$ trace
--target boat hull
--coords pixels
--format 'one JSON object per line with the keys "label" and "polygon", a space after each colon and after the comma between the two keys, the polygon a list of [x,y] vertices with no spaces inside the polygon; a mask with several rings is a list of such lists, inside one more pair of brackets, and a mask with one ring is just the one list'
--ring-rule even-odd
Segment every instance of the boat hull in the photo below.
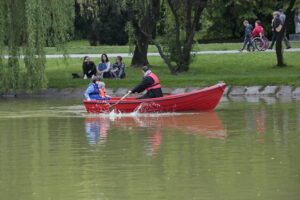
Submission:
{"label": "boat hull", "polygon": [[[212,111],[218,104],[221,98],[226,87],[225,83],[220,84],[199,90],[177,95],[170,95],[159,98],[147,99],[126,98],[115,106],[115,111],[124,113],[135,112],[147,113],[148,112],[172,112],[195,111]],[[85,100],[84,104],[88,113],[106,113],[109,111],[109,107],[117,102],[121,98],[113,98],[110,100],[101,101],[91,100]]]}

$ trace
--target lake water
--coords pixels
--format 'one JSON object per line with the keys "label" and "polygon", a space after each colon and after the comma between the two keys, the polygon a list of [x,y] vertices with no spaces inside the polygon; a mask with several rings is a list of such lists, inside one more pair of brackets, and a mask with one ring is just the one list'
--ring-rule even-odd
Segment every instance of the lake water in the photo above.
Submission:
{"label": "lake water", "polygon": [[287,98],[278,99],[267,97],[263,99],[254,97],[247,99],[241,97],[230,100],[223,100],[214,112],[192,113],[140,114],[135,113],[124,115],[115,114],[105,115],[86,114],[83,106],[79,100],[49,99],[0,99],[0,199],[11,200],[51,199],[56,200],[119,200],[124,199],[143,200],[164,199],[243,200],[247,199],[276,200],[298,200],[300,196],[300,100]]}

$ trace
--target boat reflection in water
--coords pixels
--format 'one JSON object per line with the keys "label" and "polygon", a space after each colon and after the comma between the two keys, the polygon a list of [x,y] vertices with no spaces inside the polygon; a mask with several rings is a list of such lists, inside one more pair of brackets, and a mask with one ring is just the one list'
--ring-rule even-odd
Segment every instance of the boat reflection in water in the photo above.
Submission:
{"label": "boat reflection in water", "polygon": [[[104,117],[85,118],[87,137],[94,140],[89,144],[93,145],[105,142],[107,137],[109,137],[109,128],[112,127],[120,128],[129,132],[139,132],[147,133],[147,141],[149,149],[149,153],[152,155],[159,149],[163,139],[163,135],[170,134],[182,134],[193,135],[197,138],[210,138],[223,139],[227,137],[227,133],[219,116],[214,112],[200,112],[202,113],[169,114],[158,114],[130,116],[127,115],[114,118],[112,121],[109,117],[110,116]],[[142,132],[140,128],[144,128]]]}

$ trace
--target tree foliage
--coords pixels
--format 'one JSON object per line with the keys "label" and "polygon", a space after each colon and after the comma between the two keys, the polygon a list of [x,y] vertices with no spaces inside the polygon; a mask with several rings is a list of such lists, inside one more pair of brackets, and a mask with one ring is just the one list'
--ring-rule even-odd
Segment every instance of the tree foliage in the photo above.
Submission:
{"label": "tree foliage", "polygon": [[207,4],[207,0],[167,0],[166,2],[168,10],[167,11],[167,15],[169,19],[168,24],[166,27],[166,32],[159,40],[155,41],[152,36],[148,33],[143,32],[157,47],[161,56],[167,64],[169,69],[172,73],[188,71],[191,60],[191,53],[192,47],[194,43],[194,38],[195,34],[200,28],[200,21],[202,13]]}
{"label": "tree foliage", "polygon": [[[38,89],[45,88],[47,84],[45,73],[45,54],[44,47],[48,44],[61,47],[69,38],[69,33],[71,32],[73,13],[73,3],[68,0],[2,0],[0,3],[0,36],[1,52],[0,66],[1,78],[0,87],[2,91],[14,91],[21,88],[34,89]],[[24,56],[24,62],[25,68],[23,71],[20,67],[20,56],[21,52]],[[3,59],[3,47],[7,47],[8,59]]]}
{"label": "tree foliage", "polygon": [[94,46],[98,44],[119,45],[125,45],[128,41],[128,36],[125,30],[127,19],[127,10],[121,10],[121,0],[75,0],[75,38],[82,38],[90,40],[90,44]]}
{"label": "tree foliage", "polygon": [[[244,28],[242,24],[243,20],[247,19],[250,23],[254,24],[255,20],[260,20],[265,28],[266,35],[272,36],[270,24],[272,19],[272,12],[280,8],[287,8],[289,1],[281,0],[209,0],[208,5],[203,14],[203,28],[199,39],[205,40],[216,39],[222,40],[227,39],[235,39],[240,38],[243,34]],[[293,30],[293,23],[291,23],[286,25],[288,30]]]}
{"label": "tree foliage", "polygon": [[148,52],[149,38],[143,33],[150,34],[155,34],[157,24],[160,18],[160,14],[161,8],[160,10],[161,0],[123,0],[122,7],[124,9],[129,13],[128,18],[127,30],[129,34],[130,39],[130,43],[134,45],[134,50],[133,54],[132,63],[131,61],[132,66],[141,66],[144,64],[148,64],[147,53]]}

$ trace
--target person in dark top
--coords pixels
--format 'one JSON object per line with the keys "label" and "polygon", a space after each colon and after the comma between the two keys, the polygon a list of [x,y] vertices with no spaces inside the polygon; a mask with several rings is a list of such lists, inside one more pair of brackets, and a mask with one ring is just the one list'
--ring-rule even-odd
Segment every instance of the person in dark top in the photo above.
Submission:
{"label": "person in dark top", "polygon": [[158,77],[152,72],[151,71],[147,65],[143,66],[142,70],[144,74],[144,76],[140,84],[138,85],[130,91],[128,92],[131,93],[140,93],[144,91],[145,90],[147,90],[147,93],[137,99],[145,99],[152,98],[163,97],[163,93],[162,92],[160,83]]}
{"label": "person in dark top", "polygon": [[252,34],[253,26],[250,24],[249,24],[248,20],[244,20],[243,25],[244,23],[245,29],[245,34],[243,46],[241,50],[240,49],[241,53],[245,48],[247,44],[247,50],[250,51],[250,45],[252,49],[253,52],[254,50],[255,49],[253,44],[252,41]]}
{"label": "person in dark top", "polygon": [[281,31],[282,27],[282,23],[280,19],[280,12],[276,11],[274,12],[273,13],[272,28],[272,34],[273,32],[272,38],[272,42],[269,48],[270,49],[272,49],[275,42],[276,41],[280,31]]}
{"label": "person in dark top", "polygon": [[92,62],[88,56],[85,56],[84,59],[82,66],[83,72],[83,77],[84,79],[91,78],[96,75],[97,72],[95,63],[93,61]]}
{"label": "person in dark top", "polygon": [[121,56],[117,56],[116,58],[116,62],[117,63],[113,64],[111,71],[111,72],[113,76],[113,78],[120,79],[121,79],[125,78],[126,74],[125,76],[125,63],[122,62],[122,58]]}
{"label": "person in dark top", "polygon": [[[286,18],[286,16],[283,11],[283,9],[279,9],[278,11],[280,12],[280,16],[279,17],[281,21],[282,25],[283,26],[285,22]],[[290,49],[291,47],[291,45],[286,35],[287,35],[286,31],[285,30],[283,39],[285,43],[287,49]]]}

